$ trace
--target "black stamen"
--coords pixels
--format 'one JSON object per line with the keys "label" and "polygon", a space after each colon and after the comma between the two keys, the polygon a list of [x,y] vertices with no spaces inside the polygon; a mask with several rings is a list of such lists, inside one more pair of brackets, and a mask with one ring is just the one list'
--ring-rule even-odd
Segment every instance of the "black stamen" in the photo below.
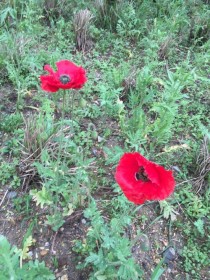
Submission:
{"label": "black stamen", "polygon": [[70,82],[71,79],[70,78],[68,75],[61,75],[59,79],[61,83],[65,85],[66,84],[69,82]]}
{"label": "black stamen", "polygon": [[144,168],[142,167],[140,167],[139,171],[136,173],[135,174],[136,180],[140,180],[144,182],[149,182],[150,180],[148,178],[146,173],[145,172]]}

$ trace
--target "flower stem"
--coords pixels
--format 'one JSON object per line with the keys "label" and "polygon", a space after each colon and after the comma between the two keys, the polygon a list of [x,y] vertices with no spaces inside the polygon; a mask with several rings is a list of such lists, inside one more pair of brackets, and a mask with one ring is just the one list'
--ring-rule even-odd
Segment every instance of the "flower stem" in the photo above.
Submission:
{"label": "flower stem", "polygon": [[73,124],[74,112],[74,101],[75,91],[73,91],[71,99],[71,116],[72,126],[73,128]]}
{"label": "flower stem", "polygon": [[63,90],[63,94],[62,107],[62,121],[64,121],[65,113],[65,106],[66,96],[66,92],[67,91]]}

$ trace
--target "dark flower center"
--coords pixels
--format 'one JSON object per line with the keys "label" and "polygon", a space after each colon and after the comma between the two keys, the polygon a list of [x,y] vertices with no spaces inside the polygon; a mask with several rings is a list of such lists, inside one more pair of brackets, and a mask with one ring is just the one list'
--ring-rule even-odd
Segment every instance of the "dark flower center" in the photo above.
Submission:
{"label": "dark flower center", "polygon": [[65,85],[66,84],[69,82],[71,81],[69,80],[71,80],[69,76],[64,74],[65,75],[61,75],[59,78],[60,82]]}
{"label": "dark flower center", "polygon": [[136,180],[140,180],[144,182],[148,182],[151,180],[149,180],[147,175],[144,169],[145,168],[141,166],[139,169],[139,171],[135,173]]}

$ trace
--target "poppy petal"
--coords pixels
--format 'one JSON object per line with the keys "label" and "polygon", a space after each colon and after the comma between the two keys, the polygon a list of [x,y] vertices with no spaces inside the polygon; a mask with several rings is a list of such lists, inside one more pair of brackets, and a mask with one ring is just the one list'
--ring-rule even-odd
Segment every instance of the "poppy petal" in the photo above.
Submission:
{"label": "poppy petal", "polygon": [[56,62],[57,69],[58,69],[57,71],[58,75],[66,74],[74,72],[76,70],[78,69],[76,68],[80,68],[72,62],[68,60],[62,60],[58,62]]}
{"label": "poppy petal", "polygon": [[175,181],[173,177],[172,171],[165,170],[162,166],[160,166],[155,163],[148,160],[138,153],[125,153],[120,160],[116,170],[115,178],[117,182],[121,188],[123,192],[128,199],[136,204],[142,204],[146,200],[161,200],[166,198],[173,192],[175,185]]}
{"label": "poppy petal", "polygon": [[59,88],[55,85],[54,86],[53,80],[52,82],[53,77],[47,76],[40,76],[41,84],[41,88],[45,91],[51,92],[55,92],[58,91]]}
{"label": "poppy petal", "polygon": [[[72,62],[67,60],[62,60],[56,63],[57,69],[56,73],[53,70],[48,64],[44,66],[44,70],[49,72],[49,75],[45,76],[40,76],[41,83],[41,87],[42,89],[50,92],[54,92],[60,89],[78,89],[82,88],[87,80],[85,70],[81,67],[76,65]],[[62,82],[62,76],[67,76],[67,81],[66,83]],[[69,82],[68,80],[69,77]]]}
{"label": "poppy petal", "polygon": [[50,65],[46,64],[45,64],[43,68],[46,72],[47,70],[52,76],[54,73],[54,72]]}

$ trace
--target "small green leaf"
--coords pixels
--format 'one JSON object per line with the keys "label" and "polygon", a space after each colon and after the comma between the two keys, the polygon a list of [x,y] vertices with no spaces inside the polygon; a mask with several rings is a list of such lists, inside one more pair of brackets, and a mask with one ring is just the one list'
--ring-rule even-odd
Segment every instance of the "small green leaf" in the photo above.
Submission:
{"label": "small green leaf", "polygon": [[203,220],[199,219],[198,220],[194,222],[194,224],[196,227],[199,233],[200,233],[203,237],[205,233],[204,228],[204,224]]}
{"label": "small green leaf", "polygon": [[45,203],[46,204],[48,205],[52,204],[51,195],[50,197],[49,191],[48,193],[45,187],[42,187],[42,190],[38,191],[36,190],[32,190],[30,191],[30,195],[32,195],[32,199],[35,201],[37,206],[40,205],[41,208],[43,208]]}
{"label": "small green leaf", "polygon": [[151,280],[158,280],[163,273],[164,273],[165,269],[161,267],[163,266],[162,265],[164,261],[164,259],[162,259],[158,264],[155,269],[153,273],[152,272]]}
{"label": "small green leaf", "polygon": [[35,241],[32,237],[31,234],[26,240],[24,243],[22,251],[22,258],[23,260],[28,258],[28,255],[29,247],[33,245]]}

